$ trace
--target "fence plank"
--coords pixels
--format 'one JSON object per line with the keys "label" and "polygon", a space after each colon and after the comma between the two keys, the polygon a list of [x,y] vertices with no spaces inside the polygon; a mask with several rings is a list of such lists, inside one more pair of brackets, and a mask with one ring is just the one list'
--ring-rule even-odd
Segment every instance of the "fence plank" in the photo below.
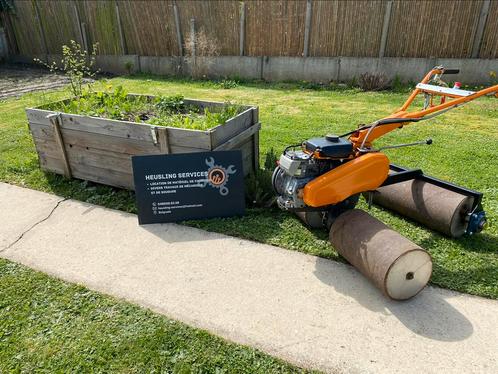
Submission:
{"label": "fence plank", "polygon": [[[220,55],[239,55],[240,15],[239,16],[240,8],[238,1],[212,0],[210,1],[183,1],[178,4],[179,15],[182,35],[188,35],[190,30],[190,19],[194,18],[196,23],[196,31],[203,33],[207,36],[208,41],[215,44]],[[198,56],[202,56],[201,46],[198,46],[197,51]]]}
{"label": "fence plank", "polygon": [[124,37],[127,42],[128,53],[146,56],[181,56],[181,51],[178,41],[175,28],[174,9],[174,3],[171,1],[140,1],[129,0],[120,2],[121,19],[123,24]]}
{"label": "fence plank", "polygon": [[35,10],[32,1],[16,1],[14,4],[15,8],[15,12],[9,13],[12,27],[12,30],[16,40],[20,55],[25,56],[34,57],[45,53],[42,46],[42,41],[39,33],[36,28],[36,24],[35,19],[36,19]]}
{"label": "fence plank", "polygon": [[246,54],[250,56],[302,56],[303,52],[306,6],[306,2],[293,0],[285,1],[272,1],[257,0],[246,3]]}
{"label": "fence plank", "polygon": [[498,1],[492,1],[489,10],[486,24],[484,28],[483,36],[480,48],[479,55],[480,58],[486,58],[490,59],[494,58],[498,58]]}
{"label": "fence plank", "polygon": [[[479,57],[489,59],[498,58],[498,1],[482,0],[469,1],[465,0],[446,1],[434,0],[352,0],[348,1],[332,0],[247,0],[242,2],[233,0],[196,1],[190,0],[178,1],[90,0],[66,1],[54,0],[38,1],[14,0],[15,11],[1,16],[7,31],[10,51],[25,57],[40,57],[45,54],[60,54],[61,46],[74,38],[89,49],[94,42],[99,42],[99,53],[108,55],[126,53],[144,56],[178,56],[184,54],[182,36],[188,35],[190,18],[196,19],[196,29],[206,34],[209,44],[214,44],[220,55],[277,56],[300,56],[403,57],[458,58]],[[44,32],[39,33],[35,4],[37,4],[39,16]],[[488,16],[484,17],[487,3],[489,7]],[[177,12],[175,23],[175,3]],[[393,7],[389,13],[389,3]]]}
{"label": "fence plank", "polygon": [[386,1],[356,1],[314,1],[312,13],[313,23],[311,37],[310,56],[338,56],[371,57],[378,56],[380,45]]}
{"label": "fence plank", "polygon": [[461,58],[470,57],[472,48],[473,39],[481,8],[481,1],[467,1],[457,0],[450,2],[412,0],[414,1],[397,1],[393,3],[392,15],[386,50],[386,56],[395,57],[422,57]]}
{"label": "fence plank", "polygon": [[384,57],[389,27],[392,11],[392,5],[393,1],[389,0],[386,5],[385,9],[381,39],[379,54],[380,58]]}
{"label": "fence plank", "polygon": [[115,2],[103,0],[84,0],[77,2],[80,12],[80,16],[85,25],[87,33],[87,49],[91,49],[94,43],[99,43],[98,52],[105,55],[117,55],[121,53],[121,48],[118,33],[118,25],[115,13]]}

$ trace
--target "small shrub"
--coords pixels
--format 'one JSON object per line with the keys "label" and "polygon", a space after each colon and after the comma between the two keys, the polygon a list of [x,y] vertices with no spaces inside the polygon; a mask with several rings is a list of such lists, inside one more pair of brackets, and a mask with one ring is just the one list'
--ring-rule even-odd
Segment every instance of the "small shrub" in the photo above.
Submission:
{"label": "small shrub", "polygon": [[300,89],[305,90],[322,90],[324,87],[325,86],[321,83],[306,81],[301,81],[299,85]]}
{"label": "small shrub", "polygon": [[276,198],[273,189],[271,181],[272,172],[267,170],[259,169],[252,174],[247,177],[245,185],[246,201],[249,206],[256,207],[263,207],[267,208],[274,204]]}
{"label": "small shrub", "polygon": [[489,73],[490,81],[491,85],[495,85],[498,84],[498,75],[496,71],[490,71]]}
{"label": "small shrub", "polygon": [[175,95],[171,96],[161,96],[156,99],[156,107],[160,110],[166,112],[181,112],[185,110],[184,97],[181,95]]}
{"label": "small shrub", "polygon": [[219,55],[218,40],[211,38],[202,30],[201,30],[193,35],[193,39],[190,35],[186,38],[185,45],[186,56],[185,59],[191,68],[191,74],[192,78],[204,78],[208,74],[210,66],[214,63],[214,61],[201,57],[210,57]]}
{"label": "small shrub", "polygon": [[396,74],[392,81],[391,86],[393,90],[393,91],[398,92],[403,91],[405,87],[402,80],[401,80],[400,76]]}
{"label": "small shrub", "polygon": [[353,76],[353,77],[348,83],[349,88],[354,88],[358,87],[358,80],[356,76]]}
{"label": "small shrub", "polygon": [[130,75],[132,72],[134,65],[131,61],[127,61],[124,65],[125,68],[128,74]]}
{"label": "small shrub", "polygon": [[273,172],[276,166],[277,156],[272,147],[265,155],[265,161],[262,169],[257,170],[246,179],[246,200],[249,205],[255,207],[262,207],[266,208],[270,207],[275,203],[276,199],[271,180]]}
{"label": "small shrub", "polygon": [[376,91],[384,89],[387,87],[389,80],[387,76],[383,73],[371,73],[367,72],[360,75],[359,81],[359,85],[362,90],[367,91]]}
{"label": "small shrub", "polygon": [[222,81],[216,82],[214,86],[215,88],[230,89],[238,87],[239,83],[237,80],[231,79],[223,79]]}
{"label": "small shrub", "polygon": [[277,163],[278,157],[273,148],[271,148],[265,155],[264,169],[272,172],[277,165]]}
{"label": "small shrub", "polygon": [[50,72],[61,71],[69,78],[72,94],[77,97],[81,96],[83,92],[83,81],[85,77],[92,78],[98,73],[98,70],[94,69],[98,43],[93,44],[92,50],[90,54],[85,50],[82,49],[81,45],[73,40],[72,39],[68,45],[62,45],[62,54],[63,56],[59,63],[55,62],[48,64],[36,58],[35,57],[34,61],[50,69]]}

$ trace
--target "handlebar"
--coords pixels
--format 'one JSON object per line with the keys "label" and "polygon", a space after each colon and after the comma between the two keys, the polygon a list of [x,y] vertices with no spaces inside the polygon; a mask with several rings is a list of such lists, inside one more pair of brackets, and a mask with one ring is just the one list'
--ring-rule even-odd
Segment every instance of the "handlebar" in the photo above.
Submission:
{"label": "handlebar", "polygon": [[460,69],[445,69],[443,73],[445,75],[455,74],[459,74]]}

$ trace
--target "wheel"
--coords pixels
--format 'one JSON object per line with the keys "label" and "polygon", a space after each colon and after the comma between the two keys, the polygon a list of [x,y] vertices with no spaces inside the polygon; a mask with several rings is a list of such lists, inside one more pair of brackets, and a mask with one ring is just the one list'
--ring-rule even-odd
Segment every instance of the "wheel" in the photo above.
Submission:
{"label": "wheel", "polygon": [[277,166],[274,170],[272,176],[271,182],[274,190],[279,196],[283,194],[284,192],[283,179],[285,172],[280,166]]}
{"label": "wheel", "polygon": [[330,228],[337,217],[344,212],[350,209],[354,209],[357,204],[359,200],[360,194],[356,194],[351,196],[339,203],[331,206],[326,214],[327,214],[327,229],[330,230]]}

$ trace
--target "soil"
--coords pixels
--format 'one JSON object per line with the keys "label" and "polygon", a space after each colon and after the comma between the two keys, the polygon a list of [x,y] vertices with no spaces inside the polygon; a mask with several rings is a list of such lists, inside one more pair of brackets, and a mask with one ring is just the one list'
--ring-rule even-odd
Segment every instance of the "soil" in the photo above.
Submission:
{"label": "soil", "polygon": [[69,83],[68,79],[62,75],[49,72],[48,70],[31,66],[15,65],[10,65],[0,65],[0,100],[14,96],[20,96],[25,93],[36,91],[52,89],[64,86],[65,84]]}

